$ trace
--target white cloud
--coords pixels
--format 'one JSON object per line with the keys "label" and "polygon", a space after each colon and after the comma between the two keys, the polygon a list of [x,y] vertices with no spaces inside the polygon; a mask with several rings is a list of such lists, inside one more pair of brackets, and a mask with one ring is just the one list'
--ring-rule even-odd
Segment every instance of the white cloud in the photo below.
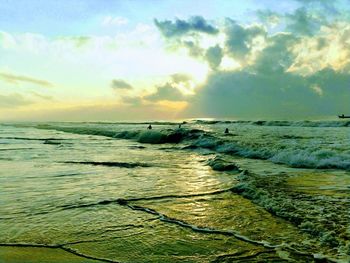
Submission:
{"label": "white cloud", "polygon": [[103,26],[120,26],[128,24],[128,19],[119,16],[115,17],[111,16],[107,16],[103,18],[102,23]]}
{"label": "white cloud", "polygon": [[329,26],[323,26],[318,35],[309,37],[302,38],[299,43],[294,46],[292,50],[296,57],[293,64],[289,70],[289,71],[304,75],[312,74],[325,68],[330,67],[338,71],[341,71],[349,67],[350,63],[350,24],[346,23],[336,23]]}
{"label": "white cloud", "polygon": [[310,87],[311,89],[312,90],[317,94],[320,96],[323,96],[323,91],[320,86],[316,85],[313,85]]}

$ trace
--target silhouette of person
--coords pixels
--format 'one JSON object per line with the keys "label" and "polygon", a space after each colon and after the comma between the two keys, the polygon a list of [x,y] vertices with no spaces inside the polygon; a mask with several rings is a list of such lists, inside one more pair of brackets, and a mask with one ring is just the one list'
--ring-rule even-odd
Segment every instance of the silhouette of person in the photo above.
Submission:
{"label": "silhouette of person", "polygon": [[227,128],[226,128],[224,133],[227,134],[229,133],[229,129]]}
{"label": "silhouette of person", "polygon": [[151,130],[152,128],[151,124],[149,124],[149,127],[148,125],[147,129]]}
{"label": "silhouette of person", "polygon": [[181,128],[181,124],[179,124],[178,128],[180,129]]}

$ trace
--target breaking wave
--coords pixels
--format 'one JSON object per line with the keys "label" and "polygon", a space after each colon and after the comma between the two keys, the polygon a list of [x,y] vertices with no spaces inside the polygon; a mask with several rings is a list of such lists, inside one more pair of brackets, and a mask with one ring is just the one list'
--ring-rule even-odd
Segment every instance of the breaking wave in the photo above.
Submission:
{"label": "breaking wave", "polygon": [[274,145],[262,146],[246,145],[236,142],[228,141],[224,141],[217,138],[212,138],[204,136],[204,137],[197,140],[191,145],[186,147],[186,149],[206,148],[221,153],[235,155],[248,158],[257,159],[268,160],[274,163],[287,165],[292,167],[301,168],[332,169],[339,169],[350,170],[350,150],[341,152],[334,149],[322,149],[312,145],[308,148],[300,149],[292,145],[290,147],[283,145]]}
{"label": "breaking wave", "polygon": [[199,137],[204,131],[196,129],[164,129],[159,131],[157,130],[138,130],[116,131],[103,129],[96,127],[69,127],[49,125],[37,125],[36,128],[45,129],[53,129],[59,131],[67,132],[76,134],[106,136],[106,137],[124,139],[132,139],[138,142],[143,143],[155,144],[172,143],[178,143],[186,139],[194,139]]}
{"label": "breaking wave", "polygon": [[[280,135],[274,139],[277,141],[257,143],[254,140],[242,141],[236,139],[237,136],[221,136],[216,133],[193,128],[175,128],[147,130],[113,130],[109,127],[73,126],[58,126],[45,124],[35,126],[36,128],[45,129],[52,129],[60,131],[78,134],[106,136],[111,138],[126,139],[133,140],[142,143],[154,144],[175,143],[184,143],[181,149],[187,150],[206,149],[219,153],[239,156],[247,158],[268,160],[274,163],[287,165],[292,167],[303,168],[330,169],[339,169],[350,170],[350,149],[339,149],[337,144],[329,146],[322,145],[311,137],[302,137],[294,135]],[[321,127],[336,127],[350,125],[350,122],[343,121],[325,122],[289,122],[275,121],[261,123],[255,122],[255,125],[290,125],[300,126],[305,125]],[[300,138],[307,139],[306,144],[301,145],[292,142]],[[217,169],[229,169],[219,165],[211,164]],[[291,142],[278,143],[278,140],[287,140]],[[343,142],[338,143],[340,146]]]}

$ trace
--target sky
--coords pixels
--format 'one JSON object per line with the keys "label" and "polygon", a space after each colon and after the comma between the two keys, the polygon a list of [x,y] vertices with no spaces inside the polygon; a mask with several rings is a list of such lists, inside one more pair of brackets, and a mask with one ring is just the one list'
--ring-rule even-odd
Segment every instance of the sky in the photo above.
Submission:
{"label": "sky", "polygon": [[260,119],[333,119],[339,114],[350,115],[350,0],[250,0],[242,1],[220,0],[146,0],[0,0],[0,121],[104,121],[177,120],[189,118]]}

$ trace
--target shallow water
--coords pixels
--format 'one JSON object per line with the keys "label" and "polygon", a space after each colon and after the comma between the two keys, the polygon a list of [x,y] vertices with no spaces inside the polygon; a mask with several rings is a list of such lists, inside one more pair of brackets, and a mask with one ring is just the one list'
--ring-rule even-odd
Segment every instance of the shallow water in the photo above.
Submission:
{"label": "shallow water", "polygon": [[[350,257],[350,213],[349,209],[350,177],[350,144],[349,127],[341,122],[314,123],[306,122],[279,123],[223,122],[201,122],[186,123],[180,130],[173,123],[154,123],[151,131],[145,130],[146,124],[85,123],[12,124],[0,126],[0,244],[20,250],[17,245],[22,245],[26,249],[56,249],[72,255],[109,262],[259,262],[272,261],[311,262],[319,258],[348,262]],[[7,253],[0,253],[0,260],[4,261],[4,255],[12,255],[7,249]],[[222,134],[227,126],[231,130],[229,135]]]}

